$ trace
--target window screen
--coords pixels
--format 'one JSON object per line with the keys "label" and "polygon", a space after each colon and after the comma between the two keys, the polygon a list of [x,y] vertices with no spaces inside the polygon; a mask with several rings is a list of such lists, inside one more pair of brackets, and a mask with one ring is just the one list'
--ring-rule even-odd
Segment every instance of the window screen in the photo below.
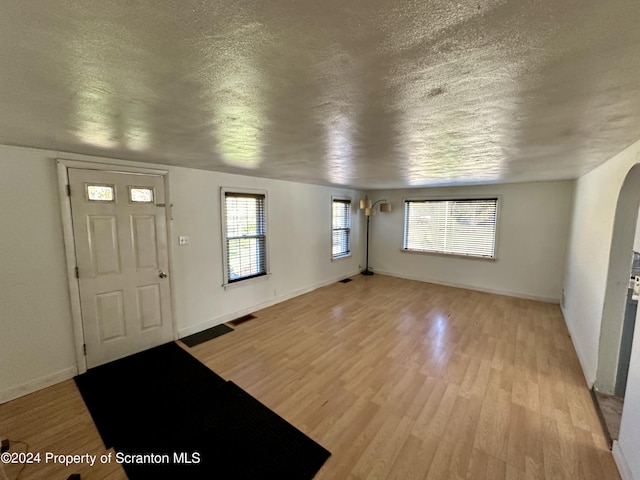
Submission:
{"label": "window screen", "polygon": [[224,200],[226,247],[226,268],[227,284],[267,274],[265,202],[265,195],[258,194],[224,192]]}
{"label": "window screen", "polygon": [[404,250],[421,251],[494,258],[495,254],[495,243],[497,220],[497,212],[498,198],[484,199],[442,200],[405,200]]}
{"label": "window screen", "polygon": [[350,255],[350,235],[351,213],[351,204],[350,200],[333,199],[332,204],[332,257],[334,259]]}

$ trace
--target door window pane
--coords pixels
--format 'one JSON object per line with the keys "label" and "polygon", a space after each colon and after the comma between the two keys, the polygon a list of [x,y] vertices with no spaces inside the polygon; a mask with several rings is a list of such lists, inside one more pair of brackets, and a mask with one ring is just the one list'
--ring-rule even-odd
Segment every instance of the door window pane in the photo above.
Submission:
{"label": "door window pane", "polygon": [[88,201],[113,202],[115,198],[115,190],[114,186],[110,185],[86,185],[87,195]]}
{"label": "door window pane", "polygon": [[153,203],[154,200],[153,195],[153,189],[145,187],[133,187],[129,186],[129,193],[130,201],[134,203]]}

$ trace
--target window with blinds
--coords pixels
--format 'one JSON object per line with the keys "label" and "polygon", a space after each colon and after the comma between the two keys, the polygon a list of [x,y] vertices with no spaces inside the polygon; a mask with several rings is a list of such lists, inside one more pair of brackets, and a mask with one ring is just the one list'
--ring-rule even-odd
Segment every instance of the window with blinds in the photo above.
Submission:
{"label": "window with blinds", "polygon": [[225,269],[226,283],[231,283],[268,274],[267,273],[266,226],[266,194],[261,194],[223,191],[223,200],[225,243]]}
{"label": "window with blinds", "polygon": [[350,255],[350,236],[351,214],[351,201],[344,199],[332,199],[332,258],[336,259],[348,256]]}
{"label": "window with blinds", "polygon": [[485,199],[435,200],[405,200],[404,249],[408,251],[420,251],[491,258],[495,258],[495,251],[498,202],[497,198]]}

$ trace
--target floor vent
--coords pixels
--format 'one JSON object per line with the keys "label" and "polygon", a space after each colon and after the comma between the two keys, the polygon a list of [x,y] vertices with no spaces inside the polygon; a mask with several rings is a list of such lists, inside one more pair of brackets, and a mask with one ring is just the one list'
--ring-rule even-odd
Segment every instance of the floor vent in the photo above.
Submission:
{"label": "floor vent", "polygon": [[236,326],[240,324],[244,323],[250,320],[257,318],[257,317],[251,314],[250,314],[243,316],[228,322],[227,322],[229,325]]}
{"label": "floor vent", "polygon": [[226,325],[220,324],[200,332],[180,339],[183,343],[192,348],[205,342],[213,339],[225,334],[233,331],[233,329]]}
{"label": "floor vent", "polygon": [[350,278],[345,278],[347,279],[343,279],[338,282],[340,283],[348,283],[352,281],[352,279]]}

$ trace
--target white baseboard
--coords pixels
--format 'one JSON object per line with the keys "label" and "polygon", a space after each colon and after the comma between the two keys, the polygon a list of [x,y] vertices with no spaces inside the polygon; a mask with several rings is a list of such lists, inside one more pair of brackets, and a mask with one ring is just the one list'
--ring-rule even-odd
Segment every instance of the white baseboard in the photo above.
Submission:
{"label": "white baseboard", "polygon": [[560,304],[560,298],[541,297],[522,293],[474,286],[462,284],[444,282],[436,280],[421,278],[421,277],[380,270],[373,270],[377,274],[418,281],[457,288],[465,289],[500,295],[526,299],[556,304]]}
{"label": "white baseboard", "polygon": [[622,480],[638,480],[634,479],[623,452],[620,446],[618,440],[613,442],[612,452],[614,459],[620,474]]}
{"label": "white baseboard", "polygon": [[[351,276],[356,275],[359,271],[355,271],[350,273],[341,275],[296,291],[281,295],[262,303],[254,305],[232,313],[215,318],[197,325],[186,327],[178,330],[179,338],[190,335],[242,316],[287,300],[312,291]],[[54,373],[41,377],[19,385],[0,390],[0,404],[4,403],[72,378],[78,374],[78,366],[72,366]]]}
{"label": "white baseboard", "polygon": [[360,271],[355,271],[350,273],[341,275],[319,283],[275,297],[267,301],[224,315],[202,322],[198,324],[178,329],[178,338],[182,338],[186,336],[191,335],[251,313],[274,305],[307,293],[322,287],[329,285],[345,278],[357,275]]}
{"label": "white baseboard", "polygon": [[23,384],[19,385],[0,391],[0,404],[34,392],[72,378],[78,374],[78,370],[76,366],[73,366],[45,376],[35,379]]}
{"label": "white baseboard", "polygon": [[564,309],[561,306],[561,310],[563,318],[568,330],[571,337],[572,343],[576,352],[586,382],[589,389],[593,388],[595,381],[595,372],[592,372],[590,368],[588,363],[586,362],[582,347],[580,343],[576,340],[580,337],[575,335],[573,325],[569,322],[567,320]]}

